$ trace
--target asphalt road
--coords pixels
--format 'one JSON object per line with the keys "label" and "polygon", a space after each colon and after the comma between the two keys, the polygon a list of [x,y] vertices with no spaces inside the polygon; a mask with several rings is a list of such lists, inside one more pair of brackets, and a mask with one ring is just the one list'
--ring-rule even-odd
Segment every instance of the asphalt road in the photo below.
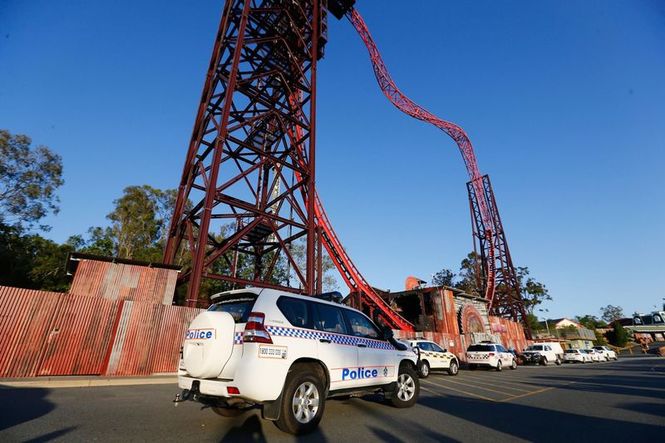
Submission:
{"label": "asphalt road", "polygon": [[[541,367],[521,367],[514,371],[461,371],[457,377],[434,373],[421,383],[421,396],[416,407],[404,410],[396,409],[381,402],[378,396],[328,401],[319,431],[302,439],[316,441],[392,442],[425,441],[601,441],[663,441],[665,434],[665,358],[625,358],[619,362]],[[177,389],[170,385],[45,389],[37,388],[0,388],[0,441],[223,441],[296,441],[294,437],[282,433],[270,422],[261,420],[254,411],[234,419],[222,418],[190,401],[175,408],[171,402]]]}

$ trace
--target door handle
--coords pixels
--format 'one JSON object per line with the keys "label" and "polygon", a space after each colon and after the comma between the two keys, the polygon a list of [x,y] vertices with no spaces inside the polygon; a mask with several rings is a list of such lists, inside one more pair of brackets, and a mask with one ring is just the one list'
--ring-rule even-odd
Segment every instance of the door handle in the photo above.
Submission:
{"label": "door handle", "polygon": [[366,348],[367,346],[367,345],[362,343],[358,343],[357,346],[357,347]]}
{"label": "door handle", "polygon": [[331,340],[322,338],[318,340],[322,343],[331,343]]}

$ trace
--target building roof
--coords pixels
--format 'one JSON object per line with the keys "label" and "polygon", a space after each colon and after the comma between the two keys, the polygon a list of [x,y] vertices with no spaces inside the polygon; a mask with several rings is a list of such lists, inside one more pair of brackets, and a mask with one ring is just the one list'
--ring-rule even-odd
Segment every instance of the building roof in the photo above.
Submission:
{"label": "building roof", "polygon": [[82,260],[87,260],[108,262],[131,265],[150,267],[155,268],[175,270],[180,271],[182,267],[175,265],[170,265],[158,262],[150,262],[99,255],[75,252],[73,252],[68,254],[67,263],[67,267],[66,269],[68,274],[73,275],[78,267],[78,263]]}

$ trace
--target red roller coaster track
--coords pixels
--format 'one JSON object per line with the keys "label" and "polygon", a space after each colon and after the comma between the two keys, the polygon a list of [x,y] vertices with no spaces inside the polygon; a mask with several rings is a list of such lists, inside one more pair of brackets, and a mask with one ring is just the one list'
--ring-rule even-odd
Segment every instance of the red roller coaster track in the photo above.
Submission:
{"label": "red roller coaster track", "polygon": [[[402,112],[414,118],[431,124],[442,130],[456,142],[461,153],[469,176],[471,185],[478,195],[484,195],[482,179],[471,142],[465,131],[458,125],[441,119],[414,102],[399,90],[389,73],[378,49],[363,19],[356,9],[352,9],[346,15],[360,36],[368,50],[377,81],[384,95]],[[483,198],[479,198],[478,203],[483,224],[486,228],[484,235],[491,246],[493,233],[491,229],[492,221],[487,202]],[[488,271],[485,298],[492,301],[494,294],[494,270],[490,267]],[[490,249],[489,263],[494,263],[493,248]]]}

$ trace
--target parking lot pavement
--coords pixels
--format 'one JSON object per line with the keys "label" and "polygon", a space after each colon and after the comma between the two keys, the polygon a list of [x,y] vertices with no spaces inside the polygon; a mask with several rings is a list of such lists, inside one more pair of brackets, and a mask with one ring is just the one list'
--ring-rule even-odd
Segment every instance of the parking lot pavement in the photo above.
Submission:
{"label": "parking lot pavement", "polygon": [[[409,409],[397,409],[380,402],[380,396],[328,401],[321,426],[315,433],[305,437],[305,441],[383,441],[387,442],[428,441],[530,441],[628,439],[632,441],[661,441],[665,431],[665,359],[653,358],[622,359],[618,362],[540,367],[520,367],[514,371],[464,370],[456,377],[435,373],[422,381],[421,396],[417,405]],[[42,388],[0,388],[0,441],[156,441],[297,441],[294,437],[282,433],[271,423],[261,420],[255,411],[233,419],[222,418],[192,402],[188,402],[176,408],[170,403],[178,389],[167,385],[48,389]]]}

